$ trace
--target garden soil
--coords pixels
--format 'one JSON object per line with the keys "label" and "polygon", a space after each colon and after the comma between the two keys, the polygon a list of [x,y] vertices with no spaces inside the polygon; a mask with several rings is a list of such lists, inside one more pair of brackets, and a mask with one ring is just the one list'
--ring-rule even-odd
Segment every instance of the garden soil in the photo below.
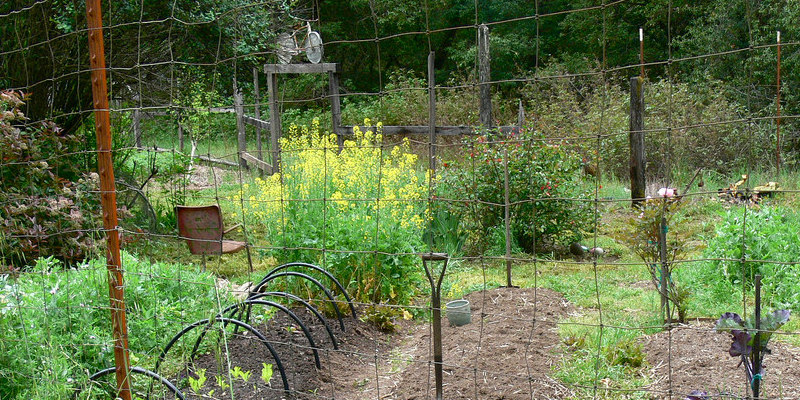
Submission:
{"label": "garden soil", "polygon": [[[266,323],[256,326],[267,336],[282,360],[291,392],[288,396],[283,393],[280,375],[276,368],[268,387],[260,378],[263,362],[275,364],[267,349],[250,334],[233,337],[226,342],[228,357],[213,356],[214,352],[196,357],[193,370],[205,369],[208,380],[198,396],[186,387],[187,398],[201,399],[212,389],[214,398],[255,399],[423,399],[434,398],[435,388],[432,354],[431,324],[399,320],[397,332],[389,334],[361,321],[346,319],[346,329],[343,333],[334,318],[328,320],[339,344],[339,350],[333,350],[332,343],[322,324],[303,311],[296,310],[307,324],[317,345],[322,368],[317,371],[308,341],[294,322],[280,313]],[[471,302],[472,323],[459,327],[451,327],[443,316],[444,399],[547,399],[568,397],[574,393],[550,376],[554,364],[560,362],[560,342],[555,323],[573,311],[573,307],[558,293],[545,289],[501,288],[472,293],[465,297]],[[233,378],[231,388],[224,389],[216,383],[217,373],[227,371],[224,366],[228,364],[253,373],[248,382]]]}
{"label": "garden soil", "polygon": [[[730,335],[723,333],[716,333],[713,329],[714,321],[701,321],[677,327],[668,332],[662,332],[648,337],[642,341],[648,363],[652,368],[650,375],[659,378],[649,389],[657,392],[655,398],[664,399],[669,398],[668,391],[671,387],[673,399],[682,399],[693,390],[702,390],[715,398],[720,395],[725,398],[745,398],[746,382],[744,367],[739,365],[739,357],[732,357],[727,353],[731,343]],[[764,361],[765,372],[763,376],[761,398],[800,399],[800,349],[780,342],[777,333],[771,341],[769,347],[772,353],[767,355]]]}

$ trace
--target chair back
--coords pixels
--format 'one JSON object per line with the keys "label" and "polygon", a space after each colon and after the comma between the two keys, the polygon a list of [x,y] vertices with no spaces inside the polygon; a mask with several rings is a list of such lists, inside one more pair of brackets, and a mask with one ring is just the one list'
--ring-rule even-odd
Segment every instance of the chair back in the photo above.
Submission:
{"label": "chair back", "polygon": [[186,240],[191,253],[199,255],[218,255],[222,253],[222,239],[224,230],[222,222],[221,211],[219,205],[210,205],[208,206],[176,206],[176,212],[178,223],[179,235]]}

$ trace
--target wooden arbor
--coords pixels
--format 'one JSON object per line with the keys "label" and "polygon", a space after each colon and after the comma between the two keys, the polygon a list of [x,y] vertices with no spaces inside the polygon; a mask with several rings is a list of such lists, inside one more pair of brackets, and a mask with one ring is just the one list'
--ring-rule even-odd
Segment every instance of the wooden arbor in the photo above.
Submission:
{"label": "wooden arbor", "polygon": [[[237,120],[237,128],[239,132],[239,150],[240,166],[247,168],[247,161],[266,173],[270,174],[280,171],[280,147],[279,140],[282,130],[280,112],[277,93],[278,87],[277,78],[279,74],[314,74],[327,73],[329,77],[329,96],[331,101],[332,121],[333,130],[337,136],[340,148],[343,141],[341,122],[341,106],[339,92],[339,81],[340,65],[336,63],[321,63],[317,64],[264,64],[264,71],[267,75],[269,111],[269,122],[260,119],[258,104],[258,82],[257,71],[254,71],[254,81],[256,92],[255,118],[244,115],[240,93],[235,96]],[[245,124],[254,125],[257,130],[257,156],[248,153],[244,134]],[[260,132],[261,128],[270,130],[270,141],[271,163],[264,162],[262,157]]]}

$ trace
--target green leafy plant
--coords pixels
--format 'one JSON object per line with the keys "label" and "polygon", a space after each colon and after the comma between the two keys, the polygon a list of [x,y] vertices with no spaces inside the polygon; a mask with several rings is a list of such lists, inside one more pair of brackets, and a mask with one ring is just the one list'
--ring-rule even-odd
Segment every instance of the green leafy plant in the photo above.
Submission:
{"label": "green leafy plant", "polygon": [[[15,278],[0,274],[0,366],[0,399],[68,399],[77,387],[85,383],[88,371],[95,372],[105,368],[113,361],[112,327],[109,322],[108,305],[108,276],[105,256],[71,268],[66,268],[56,257],[38,258],[31,268]],[[123,250],[121,263],[125,269],[126,300],[131,358],[136,365],[152,365],[157,356],[151,349],[163,347],[164,333],[170,333],[169,321],[194,321],[206,318],[217,308],[214,276],[183,265],[139,259]],[[220,292],[222,302],[230,303],[234,301],[230,293]],[[189,350],[176,345],[176,357]],[[25,342],[18,339],[22,331],[25,335]],[[198,284],[187,285],[187,280]]]}
{"label": "green leafy plant", "polygon": [[[684,322],[686,318],[687,302],[690,292],[675,281],[673,272],[677,267],[676,261],[685,256],[688,249],[688,244],[684,233],[679,229],[681,220],[677,216],[682,206],[681,197],[673,197],[673,191],[670,197],[649,198],[640,205],[639,212],[626,219],[624,229],[616,235],[616,239],[625,244],[642,260],[650,275],[652,284],[659,292],[663,290],[669,303],[673,306],[670,312],[677,312],[679,322]],[[665,250],[666,269],[662,268],[660,237],[663,225],[666,246]],[[662,282],[667,285],[662,289]],[[671,319],[672,315],[666,316]]]}
{"label": "green leafy plant", "polygon": [[[763,360],[765,355],[770,353],[768,345],[773,333],[790,319],[790,310],[777,310],[761,317],[759,328],[757,331],[755,321],[751,319],[745,320],[736,313],[729,312],[722,314],[715,324],[716,332],[726,332],[731,335],[732,343],[728,351],[730,357],[741,357],[741,365],[744,365],[748,384],[755,391],[756,381],[761,379],[761,371],[763,371]],[[755,342],[758,333],[759,343]]]}
{"label": "green leafy plant", "polygon": [[270,381],[273,375],[273,366],[272,364],[262,363],[261,378],[264,383],[268,385],[270,384]]}
{"label": "green leafy plant", "polygon": [[451,212],[458,215],[467,232],[470,243],[471,253],[481,253],[489,248],[492,229],[503,227],[505,195],[505,163],[508,170],[510,213],[512,234],[517,244],[528,251],[545,246],[552,247],[557,244],[567,244],[580,238],[585,231],[591,229],[593,218],[588,202],[574,200],[587,199],[590,195],[580,188],[580,157],[559,142],[551,143],[539,132],[532,129],[523,129],[521,133],[512,133],[508,138],[491,131],[467,140],[465,145],[471,149],[466,159],[445,163],[437,185],[438,194]]}
{"label": "green leafy plant", "polygon": [[235,378],[241,379],[243,382],[247,383],[252,375],[252,371],[243,371],[239,366],[235,366],[231,371],[231,375]]}
{"label": "green leafy plant", "polygon": [[[703,257],[711,259],[704,267],[716,272],[714,276],[731,286],[752,285],[756,274],[761,274],[764,290],[778,308],[795,308],[800,306],[800,272],[795,266],[788,264],[800,259],[800,236],[796,235],[800,227],[800,213],[788,208],[775,206],[748,207],[738,207],[728,210],[723,216],[722,222],[718,224],[714,237],[709,240],[708,247],[704,250]],[[744,253],[748,262],[740,262]]]}
{"label": "green leafy plant", "polygon": [[215,378],[217,384],[220,388],[224,390],[230,387],[230,384],[226,381],[225,377],[221,375],[216,375]]}
{"label": "green leafy plant", "polygon": [[382,331],[392,333],[397,329],[396,319],[403,316],[403,311],[396,308],[388,307],[382,307],[375,305],[368,307],[362,312],[361,321],[369,323]]}
{"label": "green leafy plant", "polygon": [[200,369],[194,372],[198,376],[196,378],[190,375],[188,379],[190,387],[193,391],[195,393],[199,395],[201,390],[205,384],[207,380],[206,373],[206,369]]}

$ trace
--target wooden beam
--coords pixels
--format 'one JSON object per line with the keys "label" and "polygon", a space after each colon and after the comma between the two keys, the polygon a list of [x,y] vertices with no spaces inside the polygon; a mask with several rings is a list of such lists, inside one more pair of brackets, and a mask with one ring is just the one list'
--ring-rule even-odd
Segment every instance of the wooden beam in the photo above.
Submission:
{"label": "wooden beam", "polygon": [[254,126],[257,128],[265,130],[269,130],[270,123],[267,121],[245,115],[244,116],[243,114],[242,119],[244,123],[249,125]]}
{"label": "wooden beam", "polygon": [[247,151],[246,138],[246,131],[245,124],[243,120],[244,113],[243,98],[241,91],[237,87],[235,79],[234,80],[234,92],[233,94],[236,114],[237,136],[239,159],[239,164],[241,168],[246,169],[248,168],[246,160],[241,156]]}
{"label": "wooden beam", "polygon": [[[383,135],[395,135],[399,134],[418,135],[430,135],[430,126],[383,126],[381,128]],[[447,136],[470,135],[477,134],[474,128],[470,126],[436,126],[435,131],[437,136]],[[495,128],[504,134],[509,134],[518,128],[517,126],[503,126]],[[341,135],[349,136],[353,134],[353,126],[341,126]],[[362,130],[376,130],[376,126],[358,126]]]}
{"label": "wooden beam", "polygon": [[341,71],[338,63],[320,63],[318,64],[266,64],[264,67],[264,72],[268,74],[293,74],[316,73],[337,73]]}
{"label": "wooden beam", "polygon": [[[262,138],[261,133],[262,130],[268,130],[268,124],[266,125],[261,124],[261,120],[260,109],[260,94],[259,85],[258,68],[253,67],[254,99],[254,120],[258,121],[260,124],[250,123],[250,124],[255,126],[256,140],[256,145],[257,157],[259,160],[263,160]],[[244,116],[244,123],[249,123],[250,117]]]}
{"label": "wooden beam", "polygon": [[253,164],[252,165],[268,174],[272,174],[274,169],[272,165],[260,160],[254,156],[248,153],[242,153],[241,157],[248,161]]}
{"label": "wooden beam", "polygon": [[329,92],[331,104],[332,119],[333,133],[336,134],[339,151],[343,150],[343,137],[341,134],[341,103],[339,91],[339,78],[338,73],[330,72],[329,74]]}
{"label": "wooden beam", "polygon": [[280,147],[279,139],[281,135],[281,120],[280,111],[278,107],[277,92],[277,74],[273,73],[268,73],[267,75],[270,115],[270,139],[272,159],[271,161],[277,173],[280,169]]}

